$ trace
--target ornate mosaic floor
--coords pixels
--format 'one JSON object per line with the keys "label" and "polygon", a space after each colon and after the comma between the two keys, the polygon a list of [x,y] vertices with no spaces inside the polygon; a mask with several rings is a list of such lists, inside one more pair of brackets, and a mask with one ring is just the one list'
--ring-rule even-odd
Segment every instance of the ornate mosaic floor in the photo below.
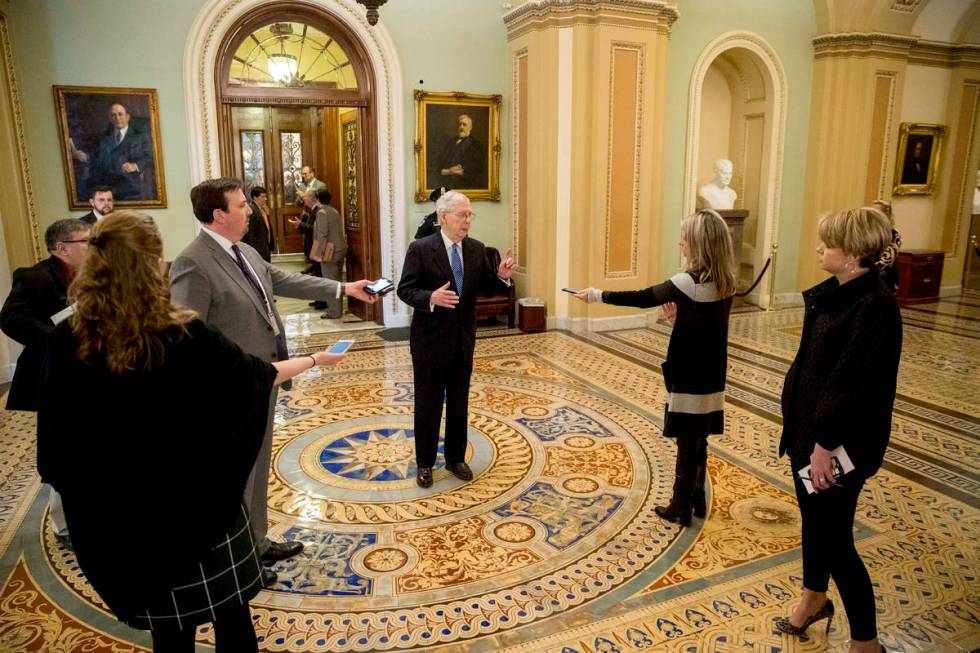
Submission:
{"label": "ornate mosaic floor", "polygon": [[[831,632],[800,640],[772,634],[772,619],[787,612],[800,594],[799,525],[787,465],[774,457],[779,431],[778,394],[787,365],[798,347],[801,311],[738,314],[732,321],[726,434],[711,440],[709,517],[684,530],[657,519],[652,506],[669,498],[675,448],[660,432],[664,393],[659,368],[670,333],[667,325],[580,336],[557,332],[521,336],[501,327],[484,331],[478,343],[470,406],[468,460],[477,477],[465,484],[437,467],[434,487],[423,491],[414,484],[411,364],[407,344],[387,342],[373,332],[353,332],[357,347],[337,369],[304,375],[278,402],[270,499],[270,534],[307,543],[304,555],[276,566],[280,582],[252,603],[262,651],[384,651],[609,653],[631,651],[846,651],[847,624],[841,612]],[[977,581],[980,531],[980,334],[977,302],[968,297],[906,310],[905,345],[891,447],[883,470],[866,487],[858,510],[857,538],[875,583],[882,640],[895,651],[963,651],[980,647],[980,585]],[[33,415],[6,411],[0,421],[0,651],[146,651],[149,637],[116,623],[47,527],[45,495],[33,470]],[[295,350],[313,349],[339,336],[296,330],[292,342]],[[210,650],[213,634],[205,626],[199,633],[200,651]]]}

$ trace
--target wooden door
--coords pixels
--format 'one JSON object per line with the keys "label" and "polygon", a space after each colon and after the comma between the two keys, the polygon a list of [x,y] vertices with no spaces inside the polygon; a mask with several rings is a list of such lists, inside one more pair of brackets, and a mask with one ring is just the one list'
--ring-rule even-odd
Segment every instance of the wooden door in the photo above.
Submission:
{"label": "wooden door", "polygon": [[[340,111],[339,118],[340,172],[339,170],[341,214],[343,218],[348,249],[346,258],[347,278],[351,280],[363,279],[369,276],[368,263],[370,259],[369,244],[366,227],[362,220],[363,212],[361,184],[363,166],[361,152],[361,143],[358,117],[360,112],[356,108]],[[349,311],[363,320],[378,319],[371,307],[357,300],[348,298]]]}
{"label": "wooden door", "polygon": [[277,244],[277,253],[303,253],[303,236],[288,220],[301,216],[302,205],[298,191],[301,180],[300,171],[303,165],[316,165],[317,147],[315,136],[315,110],[309,108],[241,107],[232,107],[232,125],[236,174],[246,183],[246,194],[256,184],[264,186],[269,194],[270,220]]}

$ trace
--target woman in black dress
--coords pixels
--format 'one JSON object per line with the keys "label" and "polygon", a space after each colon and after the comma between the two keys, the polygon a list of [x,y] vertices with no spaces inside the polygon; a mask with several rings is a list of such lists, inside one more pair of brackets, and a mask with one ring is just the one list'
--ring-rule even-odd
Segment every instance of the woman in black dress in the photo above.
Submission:
{"label": "woman in black dress", "polygon": [[141,213],[120,210],[95,226],[87,258],[70,289],[76,312],[53,330],[44,366],[38,417],[38,471],[61,495],[79,566],[120,622],[152,631],[155,652],[193,652],[196,626],[213,621],[218,652],[258,651],[248,603],[261,587],[260,565],[241,497],[265,430],[271,388],[312,366],[333,364],[342,357],[324,352],[270,364],[248,354],[196,318],[195,312],[171,304],[169,286],[162,272],[162,240],[151,218]]}
{"label": "woman in black dress", "polygon": [[707,437],[712,434],[722,434],[724,429],[724,400],[727,366],[727,337],[729,316],[736,283],[732,238],[724,221],[714,210],[705,209],[685,218],[682,224],[681,254],[686,258],[686,269],[660,284],[642,290],[628,291],[604,291],[590,287],[574,295],[584,301],[645,308],[663,306],[675,322],[662,368],[668,395],[663,434],[676,439],[678,448],[672,497],[668,506],[656,506],[655,511],[662,519],[685,526],[690,526],[692,516],[705,517],[707,508],[704,488],[707,462]]}
{"label": "woman in black dress", "polygon": [[[800,348],[785,378],[782,395],[783,431],[778,454],[789,454],[802,522],[803,598],[790,617],[776,619],[776,631],[801,636],[811,624],[826,618],[828,631],[835,609],[827,594],[829,579],[834,578],[849,620],[851,639],[849,653],[877,653],[883,649],[877,639],[875,603],[871,579],[854,545],[853,524],[858,498],[865,481],[880,468],[888,444],[902,341],[902,320],[894,294],[875,270],[875,263],[892,240],[892,227],[877,209],[865,208],[829,214],[820,222],[818,255],[823,269],[834,276],[804,292],[805,312]],[[838,446],[854,464],[854,470],[840,476],[834,462]],[[801,474],[813,485],[813,493],[804,485]]]}

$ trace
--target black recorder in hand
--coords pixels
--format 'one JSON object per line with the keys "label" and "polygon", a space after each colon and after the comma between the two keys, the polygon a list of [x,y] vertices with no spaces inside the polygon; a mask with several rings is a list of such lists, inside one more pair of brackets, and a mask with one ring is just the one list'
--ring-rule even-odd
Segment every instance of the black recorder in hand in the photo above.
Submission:
{"label": "black recorder in hand", "polygon": [[384,296],[393,290],[395,286],[394,286],[393,282],[386,278],[383,277],[365,287],[365,291],[369,294],[380,296]]}

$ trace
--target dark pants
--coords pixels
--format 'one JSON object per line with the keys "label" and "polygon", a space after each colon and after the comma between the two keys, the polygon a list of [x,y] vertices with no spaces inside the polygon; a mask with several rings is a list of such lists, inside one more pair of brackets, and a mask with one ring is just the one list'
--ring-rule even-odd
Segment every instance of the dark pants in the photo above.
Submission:
{"label": "dark pants", "polygon": [[802,482],[794,471],[796,492],[802,520],[803,585],[807,590],[826,593],[831,576],[839,591],[850,625],[850,637],[856,640],[871,640],[877,636],[875,603],[873,589],[868,572],[856,549],[853,534],[853,525],[857,502],[864,480],[852,472],[838,480],[843,487],[835,487],[809,495]]}
{"label": "dark pants", "polygon": [[458,354],[448,363],[434,363],[413,358],[415,401],[415,415],[414,420],[417,467],[433,467],[436,459],[443,398],[446,402],[446,424],[444,442],[444,457],[447,464],[463,462],[467,443],[467,422],[469,389],[472,370],[472,358]]}
{"label": "dark pants", "polygon": [[[252,622],[249,606],[245,604],[221,616],[213,624],[216,642],[215,653],[257,653],[258,649],[255,631]],[[154,653],[194,653],[196,628],[189,628],[185,630],[171,629],[155,629],[151,631]]]}

